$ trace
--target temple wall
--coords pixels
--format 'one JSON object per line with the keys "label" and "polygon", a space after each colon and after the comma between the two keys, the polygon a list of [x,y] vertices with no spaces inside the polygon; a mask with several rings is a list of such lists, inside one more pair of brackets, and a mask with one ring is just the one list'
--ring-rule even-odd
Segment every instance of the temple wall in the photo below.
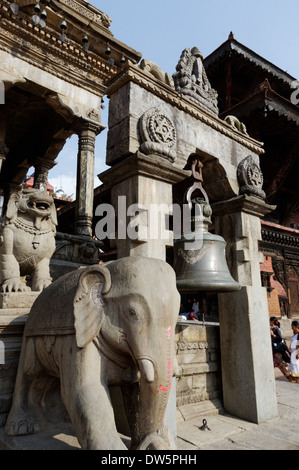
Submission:
{"label": "temple wall", "polygon": [[178,365],[176,376],[176,383],[177,387],[176,396],[176,402],[179,410],[184,406],[192,403],[201,404],[206,401],[214,402],[217,406],[221,406],[222,400],[221,368],[220,353],[219,324],[208,324],[204,326],[201,324],[188,324],[178,323],[176,329],[176,344],[177,352],[176,357]]}

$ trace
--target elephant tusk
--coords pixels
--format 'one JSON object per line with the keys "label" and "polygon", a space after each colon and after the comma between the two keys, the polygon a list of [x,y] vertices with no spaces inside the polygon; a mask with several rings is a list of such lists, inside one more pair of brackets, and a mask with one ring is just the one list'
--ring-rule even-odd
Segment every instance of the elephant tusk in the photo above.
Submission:
{"label": "elephant tusk", "polygon": [[144,377],[147,382],[150,383],[154,382],[155,374],[153,363],[148,359],[140,359],[136,362],[138,362],[139,369],[142,376],[143,377]]}

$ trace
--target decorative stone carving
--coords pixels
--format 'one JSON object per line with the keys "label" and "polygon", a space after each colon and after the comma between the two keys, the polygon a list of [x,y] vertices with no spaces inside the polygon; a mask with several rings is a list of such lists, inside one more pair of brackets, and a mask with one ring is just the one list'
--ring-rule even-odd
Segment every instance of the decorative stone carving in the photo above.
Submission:
{"label": "decorative stone carving", "polygon": [[102,242],[100,242],[89,237],[77,235],[69,235],[71,234],[57,232],[56,237],[56,250],[53,256],[53,259],[75,262],[75,263],[92,264],[97,263],[99,259],[99,250],[102,246]]}
{"label": "decorative stone carving", "polygon": [[240,187],[240,194],[246,194],[250,196],[255,196],[265,200],[265,193],[262,189],[263,183],[263,177],[262,172],[260,168],[254,160],[253,156],[248,156],[239,163],[237,170],[237,174],[238,180]]}
{"label": "decorative stone carving", "polygon": [[25,291],[30,289],[21,278],[21,276],[32,275],[32,282],[31,289],[35,291],[41,291],[50,284],[52,280],[49,271],[49,261],[55,250],[55,237],[57,221],[56,209],[53,198],[49,196],[46,192],[42,192],[37,189],[26,189],[18,192],[13,192],[9,199],[6,214],[1,220],[0,233],[1,238],[0,257],[0,278],[2,285],[2,291],[6,292],[17,291]]}
{"label": "decorative stone carving", "polygon": [[226,122],[230,125],[235,129],[244,134],[248,136],[247,130],[245,124],[240,122],[235,116],[229,115],[230,116],[226,116],[224,120]]}
{"label": "decorative stone carving", "polygon": [[171,118],[162,110],[159,107],[150,109],[144,113],[139,122],[139,129],[142,142],[140,147],[140,151],[145,154],[154,154],[163,156],[172,162],[176,159],[176,128]]}
{"label": "decorative stone carving", "polygon": [[[38,296],[30,312],[26,323],[12,406],[6,422],[6,433],[11,436],[25,435],[39,432],[47,426],[44,405],[54,376],[61,379],[61,398],[70,417],[81,448],[92,450],[126,450],[115,424],[115,418],[119,410],[113,410],[109,389],[109,385],[120,385],[125,409],[131,433],[131,449],[169,449],[176,445],[164,430],[164,418],[174,370],[175,344],[175,328],[180,299],[176,286],[175,273],[169,264],[157,259],[131,256],[99,265],[94,265],[84,269],[80,268],[56,280]],[[164,303],[155,301],[162,296]],[[54,400],[49,400],[54,408]]]}
{"label": "decorative stone carving", "polygon": [[153,76],[157,79],[171,87],[174,88],[174,83],[173,79],[170,74],[166,72],[166,73],[155,63],[146,59],[143,59],[140,64],[140,68]]}
{"label": "decorative stone carving", "polygon": [[188,96],[193,101],[214,114],[218,115],[218,101],[217,103],[218,94],[211,86],[206,73],[203,63],[203,56],[197,47],[187,48],[183,50],[179,61],[176,67],[176,71],[173,75],[174,83],[177,92]]}
{"label": "decorative stone carving", "polygon": [[287,291],[287,285],[285,275],[285,260],[281,257],[272,256],[272,265],[274,272],[274,280],[279,282],[283,287],[286,293]]}
{"label": "decorative stone carving", "polygon": [[103,26],[106,28],[110,27],[112,21],[110,17],[105,13],[99,10],[89,3],[85,2],[85,4],[81,4],[81,2],[73,0],[60,0],[60,4],[61,3],[67,6],[72,10],[77,13],[87,18],[92,22],[94,22]]}

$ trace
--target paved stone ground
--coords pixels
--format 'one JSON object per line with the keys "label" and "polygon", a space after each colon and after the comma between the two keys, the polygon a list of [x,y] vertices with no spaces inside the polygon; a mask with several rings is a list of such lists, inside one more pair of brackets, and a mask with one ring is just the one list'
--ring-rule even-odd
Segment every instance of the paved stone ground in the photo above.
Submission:
{"label": "paved stone ground", "polygon": [[181,450],[299,450],[299,384],[289,383],[280,372],[278,369],[275,369],[276,383],[276,389],[278,405],[278,416],[258,425],[241,420],[225,414],[220,414],[206,417],[208,426],[212,430],[208,431],[199,430],[202,424],[202,417],[178,423],[177,428],[178,439],[177,440],[177,447]]}
{"label": "paved stone ground", "polygon": [[[184,422],[181,416],[177,423],[177,447],[179,451],[206,450],[299,450],[299,384],[289,383],[283,376],[278,369],[275,369],[277,398],[279,416],[271,419],[259,425],[238,419],[224,413],[216,414],[219,410],[207,409],[207,417],[198,413],[198,408],[195,404],[192,415],[192,405],[188,405],[185,416],[188,416],[188,420]],[[80,450],[77,439],[73,435],[71,426],[66,425],[58,431],[53,427],[46,433],[30,436],[14,438],[4,437],[3,427],[0,431],[0,450]],[[205,417],[210,431],[199,430]],[[125,437],[123,442],[128,443]],[[196,418],[190,418],[190,416],[196,416]]]}

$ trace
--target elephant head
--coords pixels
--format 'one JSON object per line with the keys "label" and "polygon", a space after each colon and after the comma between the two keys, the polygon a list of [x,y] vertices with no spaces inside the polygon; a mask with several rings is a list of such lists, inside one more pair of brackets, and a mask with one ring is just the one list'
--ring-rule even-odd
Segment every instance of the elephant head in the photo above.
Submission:
{"label": "elephant head", "polygon": [[[160,446],[165,412],[173,374],[174,360],[174,338],[176,321],[180,303],[180,297],[176,287],[175,271],[165,262],[160,260],[140,257],[129,257],[76,270],[58,279],[39,295],[32,308],[25,329],[25,337],[56,335],[63,339],[63,335],[74,335],[78,357],[86,351],[97,351],[100,360],[95,362],[94,367],[101,367],[100,386],[107,391],[110,384],[120,386],[131,431],[131,448],[137,448],[151,434],[159,434]],[[70,356],[66,359],[64,354],[64,360],[77,360]],[[73,366],[67,364],[66,371]],[[77,363],[76,372],[81,367]],[[44,358],[44,351],[40,356]],[[89,363],[86,359],[82,363]]]}

